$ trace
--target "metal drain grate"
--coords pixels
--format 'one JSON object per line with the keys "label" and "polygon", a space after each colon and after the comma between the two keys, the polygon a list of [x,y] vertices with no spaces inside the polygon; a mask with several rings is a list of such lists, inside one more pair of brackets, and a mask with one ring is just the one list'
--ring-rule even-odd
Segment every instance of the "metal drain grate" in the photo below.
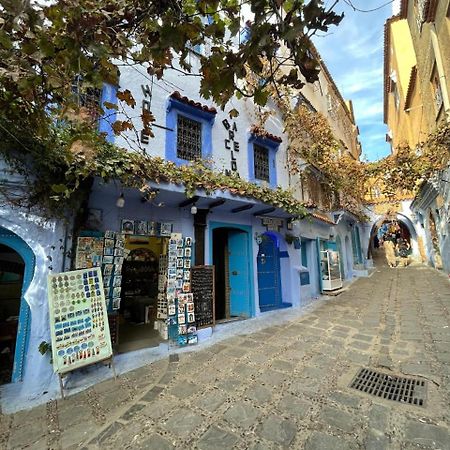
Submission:
{"label": "metal drain grate", "polygon": [[426,381],[415,379],[400,377],[362,368],[352,381],[350,387],[365,393],[389,400],[420,406],[424,406],[425,404],[427,385]]}

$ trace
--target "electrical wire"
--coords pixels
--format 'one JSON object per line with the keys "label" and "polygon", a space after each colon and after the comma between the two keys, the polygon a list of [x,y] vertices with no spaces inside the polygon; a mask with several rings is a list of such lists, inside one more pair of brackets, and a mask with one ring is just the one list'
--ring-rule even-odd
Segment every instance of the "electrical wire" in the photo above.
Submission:
{"label": "electrical wire", "polygon": [[372,9],[367,10],[363,10],[358,8],[353,5],[352,0],[342,0],[355,11],[364,13],[368,13],[376,11],[381,9],[393,3],[396,0],[391,0],[379,6]]}

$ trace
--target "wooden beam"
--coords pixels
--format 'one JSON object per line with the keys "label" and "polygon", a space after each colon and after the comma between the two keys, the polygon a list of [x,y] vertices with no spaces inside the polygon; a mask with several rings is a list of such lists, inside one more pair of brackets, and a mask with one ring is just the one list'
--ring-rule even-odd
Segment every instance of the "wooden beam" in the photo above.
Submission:
{"label": "wooden beam", "polygon": [[254,207],[254,205],[252,204],[248,204],[238,207],[235,208],[230,211],[233,213],[237,213],[243,211],[248,210]]}
{"label": "wooden beam", "polygon": [[194,203],[198,201],[199,200],[199,196],[192,196],[194,197],[185,200],[178,205],[179,208],[185,207]]}
{"label": "wooden beam", "polygon": [[271,207],[263,210],[258,211],[253,214],[254,216],[258,216],[262,215],[269,214],[275,211],[276,209],[275,207]]}
{"label": "wooden beam", "polygon": [[218,199],[218,200],[208,205],[208,208],[211,209],[212,209],[219,206],[223,205],[226,201],[225,199]]}

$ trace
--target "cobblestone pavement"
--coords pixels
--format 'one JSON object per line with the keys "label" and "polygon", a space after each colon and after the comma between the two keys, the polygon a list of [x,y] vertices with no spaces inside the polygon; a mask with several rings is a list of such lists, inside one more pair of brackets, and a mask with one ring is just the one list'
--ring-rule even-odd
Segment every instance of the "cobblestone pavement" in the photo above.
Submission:
{"label": "cobblestone pavement", "polygon": [[[371,278],[357,280],[347,291],[327,302],[307,316],[280,326],[273,326],[256,333],[235,337],[201,351],[176,355],[121,376],[117,381],[109,380],[63,401],[52,401],[41,407],[0,418],[0,448],[56,449],[83,448],[208,449],[271,449],[288,447],[309,449],[406,449],[421,448],[450,449],[450,290],[449,282],[444,276],[429,268],[417,266],[399,269],[380,268]],[[406,405],[363,394],[347,387],[361,366],[369,367],[389,373],[419,376],[428,381],[428,393],[425,407]]]}

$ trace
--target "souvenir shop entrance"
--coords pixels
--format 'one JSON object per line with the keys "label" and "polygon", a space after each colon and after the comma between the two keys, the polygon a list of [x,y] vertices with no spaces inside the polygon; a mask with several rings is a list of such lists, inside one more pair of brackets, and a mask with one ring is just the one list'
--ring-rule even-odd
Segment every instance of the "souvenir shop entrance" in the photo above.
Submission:
{"label": "souvenir shop entrance", "polygon": [[118,351],[120,353],[157,346],[163,341],[159,332],[153,328],[156,319],[158,292],[158,284],[159,262],[160,256],[167,254],[168,238],[162,237],[134,236],[127,236],[125,240],[124,261],[122,269],[121,301],[118,313],[119,330]]}
{"label": "souvenir shop entrance", "polygon": [[24,270],[25,266],[24,262],[18,253],[11,248],[4,245],[0,244],[0,384],[8,383],[11,381],[14,362],[19,315],[22,292]]}
{"label": "souvenir shop entrance", "polygon": [[225,320],[229,320],[234,318],[251,317],[252,313],[251,303],[252,293],[252,284],[250,278],[251,271],[250,266],[249,250],[250,242],[249,233],[246,226],[235,227],[215,225],[211,223],[212,233],[212,260],[215,267],[215,313],[216,321]]}

